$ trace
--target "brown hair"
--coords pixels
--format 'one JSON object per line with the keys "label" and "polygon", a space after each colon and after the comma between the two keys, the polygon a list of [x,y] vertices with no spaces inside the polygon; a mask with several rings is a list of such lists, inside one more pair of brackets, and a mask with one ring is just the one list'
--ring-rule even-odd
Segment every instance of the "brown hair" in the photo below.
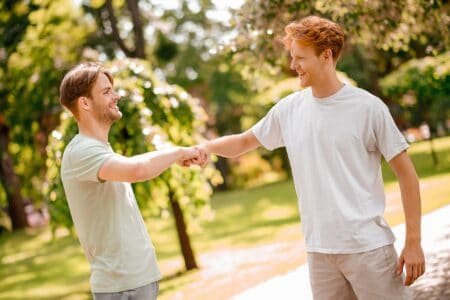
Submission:
{"label": "brown hair", "polygon": [[332,51],[333,60],[337,61],[342,51],[344,43],[344,33],[341,27],[337,24],[329,20],[315,16],[309,16],[300,20],[300,21],[291,23],[285,27],[285,35],[283,38],[283,42],[286,49],[290,50],[292,41],[297,41],[305,45],[312,46],[317,54],[315,55],[319,55],[328,48]]}
{"label": "brown hair", "polygon": [[78,112],[75,100],[82,96],[91,97],[91,91],[100,73],[105,74],[113,85],[113,80],[112,75],[99,63],[89,62],[87,63],[81,63],[70,70],[64,77],[60,86],[60,104],[68,108],[77,118]]}

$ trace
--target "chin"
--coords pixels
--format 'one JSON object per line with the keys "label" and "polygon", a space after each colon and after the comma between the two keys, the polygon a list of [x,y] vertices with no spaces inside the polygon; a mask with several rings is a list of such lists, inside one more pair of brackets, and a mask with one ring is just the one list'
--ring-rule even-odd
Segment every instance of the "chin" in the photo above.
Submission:
{"label": "chin", "polygon": [[122,113],[120,112],[116,114],[115,114],[114,119],[115,120],[113,121],[118,120],[122,118]]}
{"label": "chin", "polygon": [[111,122],[114,122],[120,120],[122,117],[122,113],[120,112],[115,112],[117,113],[111,114],[110,113],[109,118]]}

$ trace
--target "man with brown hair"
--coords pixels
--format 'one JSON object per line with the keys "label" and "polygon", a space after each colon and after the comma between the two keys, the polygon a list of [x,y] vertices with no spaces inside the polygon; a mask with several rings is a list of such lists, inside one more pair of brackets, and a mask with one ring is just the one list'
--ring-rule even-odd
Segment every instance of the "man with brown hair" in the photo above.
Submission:
{"label": "man with brown hair", "polygon": [[64,151],[61,168],[61,177],[72,217],[82,247],[91,267],[91,289],[95,299],[156,299],[158,291],[158,282],[161,277],[157,264],[154,247],[148,235],[145,224],[141,215],[130,183],[152,179],[176,162],[182,165],[184,161],[189,160],[202,164],[206,158],[205,153],[194,148],[175,147],[142,154],[131,157],[127,157],[114,153],[108,142],[108,136],[111,125],[123,116],[118,107],[119,95],[113,90],[113,79],[110,73],[97,63],[85,63],[77,66],[66,74],[60,86],[60,102],[73,113],[80,132],[71,140]]}
{"label": "man with brown hair", "polygon": [[[246,132],[216,139],[199,146],[209,152],[226,157],[235,157],[262,146],[270,150],[280,147],[286,147],[297,193],[308,258],[312,290],[315,299],[409,299],[406,286],[411,284],[425,272],[424,255],[421,246],[421,206],[418,179],[413,165],[406,152],[408,145],[396,126],[386,106],[380,99],[366,91],[343,83],[337,77],[336,64],[341,54],[344,42],[344,34],[340,26],[328,20],[313,15],[285,27],[284,43],[292,58],[290,67],[297,72],[303,89],[288,96],[277,103],[262,120]],[[384,218],[385,198],[380,164],[381,156],[385,158],[399,179],[406,221],[406,242],[399,259],[393,246],[395,238]],[[403,285],[400,275],[405,265],[406,279]]]}

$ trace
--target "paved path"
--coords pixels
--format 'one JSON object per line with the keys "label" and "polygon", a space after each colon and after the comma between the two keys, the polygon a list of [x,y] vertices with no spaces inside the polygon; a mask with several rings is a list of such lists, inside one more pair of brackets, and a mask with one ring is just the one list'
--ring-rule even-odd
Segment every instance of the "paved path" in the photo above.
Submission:
{"label": "paved path", "polygon": [[[422,219],[422,246],[424,250],[426,258],[426,273],[412,285],[415,295],[414,299],[421,300],[450,300],[450,204],[426,215]],[[265,299],[300,300],[308,300],[312,299],[309,281],[309,273],[307,265],[303,265],[295,270],[287,274],[275,277],[261,284],[247,290],[242,293],[235,296],[232,300],[260,300]],[[404,235],[405,229],[404,224],[392,228],[397,238],[395,245],[398,253],[400,252],[404,243]]]}

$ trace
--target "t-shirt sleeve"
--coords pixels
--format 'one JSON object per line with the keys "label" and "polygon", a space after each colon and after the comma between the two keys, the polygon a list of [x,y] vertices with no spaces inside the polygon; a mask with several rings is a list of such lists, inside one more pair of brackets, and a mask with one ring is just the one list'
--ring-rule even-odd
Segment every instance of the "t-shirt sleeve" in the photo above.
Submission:
{"label": "t-shirt sleeve", "polygon": [[80,181],[104,182],[100,178],[99,180],[98,173],[101,167],[106,160],[114,155],[114,152],[110,151],[103,146],[99,145],[87,145],[78,149],[70,154],[70,160],[72,177]]}
{"label": "t-shirt sleeve", "polygon": [[270,109],[270,110],[265,117],[252,127],[251,130],[258,140],[266,149],[271,150],[281,147],[285,146],[282,135],[279,116],[280,102]]}
{"label": "t-shirt sleeve", "polygon": [[377,99],[377,104],[375,105],[373,119],[373,129],[375,137],[377,147],[387,162],[389,161],[400,153],[408,148],[409,146],[405,138],[397,127],[391,115],[387,106],[379,99]]}

